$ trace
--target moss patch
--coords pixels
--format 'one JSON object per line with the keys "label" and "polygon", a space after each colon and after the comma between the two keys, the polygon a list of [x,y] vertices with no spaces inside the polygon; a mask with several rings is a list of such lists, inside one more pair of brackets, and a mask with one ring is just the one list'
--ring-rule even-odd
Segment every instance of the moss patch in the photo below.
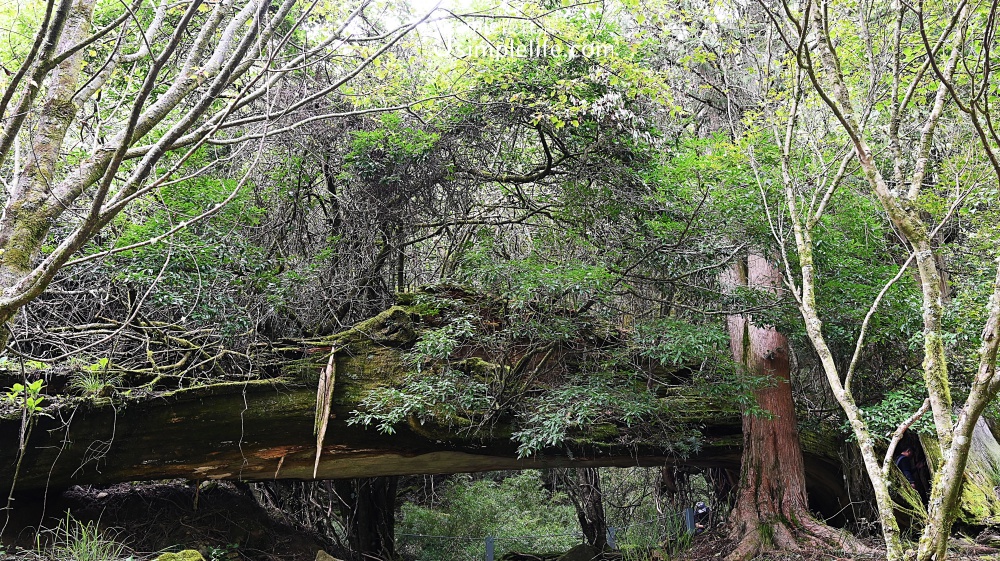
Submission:
{"label": "moss patch", "polygon": [[338,380],[343,376],[356,380],[361,379],[372,373],[379,374],[388,365],[393,372],[402,367],[399,350],[411,347],[419,336],[420,316],[408,307],[394,306],[374,317],[358,324],[349,330],[324,338],[301,341],[299,349],[280,349],[280,351],[300,351],[304,356],[284,361],[280,366],[283,374],[308,383],[315,383],[318,379],[318,373],[327,364],[330,350],[335,349],[337,356]]}
{"label": "moss patch", "polygon": [[[959,522],[975,526],[992,525],[1000,521],[1000,499],[994,489],[1000,484],[1000,472],[995,461],[1000,454],[1000,446],[984,422],[980,421],[973,434],[973,444],[970,449],[960,501],[960,511],[957,518]],[[941,462],[941,456],[937,439],[933,436],[921,435],[921,443],[933,476]]]}
{"label": "moss patch", "polygon": [[156,561],[205,561],[201,553],[195,550],[184,550],[177,553],[165,553],[156,558]]}

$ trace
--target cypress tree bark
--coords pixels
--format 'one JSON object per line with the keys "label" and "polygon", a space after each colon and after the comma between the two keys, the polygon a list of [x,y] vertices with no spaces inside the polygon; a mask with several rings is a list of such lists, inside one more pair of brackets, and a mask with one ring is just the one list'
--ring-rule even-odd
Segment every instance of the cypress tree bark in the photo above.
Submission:
{"label": "cypress tree bark", "polygon": [[[794,551],[806,546],[841,546],[843,539],[835,530],[815,520],[810,513],[807,500],[804,463],[799,440],[790,379],[790,354],[787,338],[773,327],[755,325],[748,316],[731,314],[727,319],[731,348],[734,358],[748,374],[766,378],[766,382],[754,392],[756,411],[745,411],[742,417],[744,441],[739,490],[736,504],[730,516],[733,537],[738,545],[728,558],[729,561],[742,561],[770,549]],[[746,263],[737,263],[724,273],[723,283],[731,288],[739,286],[775,291],[780,285],[781,275],[763,256],[751,254]]]}

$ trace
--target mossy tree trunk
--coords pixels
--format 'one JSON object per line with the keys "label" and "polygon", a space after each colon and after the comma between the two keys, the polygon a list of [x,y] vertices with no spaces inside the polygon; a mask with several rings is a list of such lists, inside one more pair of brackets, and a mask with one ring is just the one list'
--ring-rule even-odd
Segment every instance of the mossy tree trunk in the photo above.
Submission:
{"label": "mossy tree trunk", "polygon": [[[25,301],[10,296],[24,291],[19,285],[28,280],[36,257],[56,214],[60,213],[66,202],[52,199],[51,189],[62,154],[62,145],[78,110],[74,97],[80,86],[80,78],[86,49],[81,49],[53,68],[49,76],[44,102],[36,124],[31,131],[30,155],[22,170],[16,170],[15,182],[0,219],[0,323],[11,322]],[[60,1],[43,50],[49,55],[68,51],[90,34],[95,0]],[[0,329],[0,350],[6,346],[10,333],[9,329]],[[25,95],[32,97],[38,90],[33,85]],[[28,295],[29,299],[37,295],[39,289]]]}
{"label": "mossy tree trunk", "polygon": [[[984,419],[980,418],[972,432],[972,437],[957,509],[955,513],[955,521],[972,526],[986,526],[995,525],[1000,519],[1000,498],[995,491],[1000,485],[1000,444]],[[921,446],[927,453],[927,465],[931,472],[932,479],[941,469],[942,461],[939,444],[932,435],[920,435]]]}

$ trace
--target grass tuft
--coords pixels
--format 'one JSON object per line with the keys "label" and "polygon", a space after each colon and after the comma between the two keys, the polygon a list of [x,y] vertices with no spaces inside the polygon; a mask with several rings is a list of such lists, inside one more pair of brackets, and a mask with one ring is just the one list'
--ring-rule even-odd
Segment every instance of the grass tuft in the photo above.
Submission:
{"label": "grass tuft", "polygon": [[116,536],[100,530],[98,522],[92,521],[83,523],[75,519],[67,512],[66,516],[55,529],[49,530],[50,542],[45,552],[45,556],[53,560],[66,561],[117,561],[134,559],[131,555],[127,555],[127,547],[115,540]]}

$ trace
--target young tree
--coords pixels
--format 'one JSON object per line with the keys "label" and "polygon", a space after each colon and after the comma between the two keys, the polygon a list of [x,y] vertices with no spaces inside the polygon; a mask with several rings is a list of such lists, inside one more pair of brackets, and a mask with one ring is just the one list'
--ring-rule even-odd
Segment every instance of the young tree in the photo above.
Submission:
{"label": "young tree", "polygon": [[359,560],[370,559],[396,559],[395,544],[395,511],[399,477],[394,476],[338,480],[333,484],[339,502],[338,506],[352,551]]}
{"label": "young tree", "polygon": [[581,530],[587,543],[600,550],[604,550],[607,546],[608,527],[604,504],[604,495],[602,491],[599,468],[574,468],[570,476],[570,470],[562,471],[561,476],[566,486],[566,491],[574,505]]}
{"label": "young tree", "polygon": [[[786,276],[828,380],[858,439],[866,469],[873,483],[889,559],[902,559],[903,551],[889,493],[889,472],[894,448],[906,427],[924,412],[922,408],[896,430],[885,456],[880,459],[868,422],[856,402],[852,388],[869,323],[886,291],[914,262],[921,292],[923,377],[942,459],[932,486],[927,523],[921,536],[917,558],[923,560],[945,558],[951,524],[956,514],[973,430],[984,409],[1000,388],[996,362],[1000,308],[1000,271],[988,292],[992,293],[982,315],[984,323],[975,372],[970,372],[969,395],[954,418],[950,376],[961,374],[949,368],[943,320],[946,287],[942,281],[942,248],[935,234],[984,183],[979,174],[984,163],[1000,179],[991,105],[995,106],[995,88],[990,87],[990,59],[997,6],[950,5],[918,6],[875,3],[858,12],[836,2],[812,1],[799,5],[762,3],[799,70],[791,81],[787,125],[775,135],[782,148],[782,180],[787,208],[792,222],[797,269],[786,259]],[[817,305],[816,232],[835,194],[854,164],[911,252],[909,258],[874,301],[863,323],[850,364],[844,367],[834,359]],[[802,178],[799,152],[814,153],[820,135],[802,125],[811,99],[813,94],[829,111],[842,134],[825,142],[846,142],[849,151],[827,166],[826,176]],[[968,172],[955,172],[953,184],[934,171],[934,149],[970,167]],[[964,141],[964,152],[938,138],[946,127]],[[929,200],[948,201],[932,214]],[[927,224],[928,214],[938,220],[935,228]],[[930,101],[926,107],[919,104],[924,95]],[[874,30],[889,30],[882,37]]]}
{"label": "young tree", "polygon": [[[0,345],[10,337],[10,322],[26,303],[37,297],[83,246],[131,204],[165,184],[205,170],[184,168],[185,161],[198,149],[210,145],[225,147],[228,157],[245,157],[245,169],[253,169],[265,137],[312,121],[340,117],[360,110],[330,102],[330,97],[396,44],[423,20],[388,28],[365,26],[364,12],[372,2],[364,1],[350,12],[324,6],[319,16],[316,3],[302,5],[296,0],[268,0],[173,3],[135,0],[129,5],[98,9],[97,0],[48,0],[42,9],[41,24],[29,48],[0,95],[0,164],[11,184],[0,222],[0,320],[9,325],[0,335]],[[294,95],[283,94],[303,73],[336,52],[353,51],[356,63],[324,70],[331,73],[327,84],[311,81]],[[329,25],[312,46],[303,28],[319,18],[340,23]],[[221,202],[203,213],[209,216],[223,206]],[[23,156],[14,158],[22,143],[28,145]],[[247,174],[237,184],[246,185]],[[43,244],[52,246],[42,254]]]}

